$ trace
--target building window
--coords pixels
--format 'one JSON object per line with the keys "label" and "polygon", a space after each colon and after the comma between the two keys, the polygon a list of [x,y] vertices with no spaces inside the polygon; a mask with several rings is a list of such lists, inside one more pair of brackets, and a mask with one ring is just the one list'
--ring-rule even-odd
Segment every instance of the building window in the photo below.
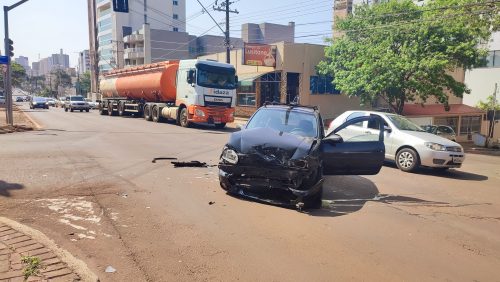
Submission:
{"label": "building window", "polygon": [[174,6],[178,6],[178,1],[176,1],[174,0],[173,3]]}
{"label": "building window", "polygon": [[496,50],[492,51],[489,51],[486,57],[486,66],[484,67],[490,67],[488,68],[495,67],[500,67],[500,50]]}
{"label": "building window", "polygon": [[332,83],[333,79],[331,76],[311,76],[310,79],[310,90],[311,94],[340,94],[340,91],[336,89]]}
{"label": "building window", "polygon": [[178,32],[180,30],[176,27],[174,27],[173,30],[174,32]]}
{"label": "building window", "polygon": [[459,135],[466,135],[475,133],[479,133],[481,129],[481,121],[482,117],[480,116],[463,116],[461,120],[460,131]]}
{"label": "building window", "polygon": [[438,125],[436,126],[443,125],[450,126],[456,132],[458,132],[458,117],[438,117],[434,118],[434,125]]}
{"label": "building window", "polygon": [[238,83],[237,94],[237,105],[240,106],[251,106],[255,107],[256,105],[256,92],[255,81],[241,81]]}
{"label": "building window", "polygon": [[178,14],[173,14],[173,19],[177,20],[178,18]]}

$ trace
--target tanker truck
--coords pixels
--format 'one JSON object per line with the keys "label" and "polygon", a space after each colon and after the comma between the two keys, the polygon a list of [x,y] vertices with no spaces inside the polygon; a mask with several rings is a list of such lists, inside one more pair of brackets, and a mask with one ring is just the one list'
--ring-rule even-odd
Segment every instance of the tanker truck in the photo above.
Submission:
{"label": "tanker truck", "polygon": [[227,123],[234,121],[237,78],[234,67],[229,64],[214,61],[193,59],[195,60],[173,60],[112,71],[105,75],[100,84],[102,99],[99,105],[99,111],[101,115],[134,115],[142,117],[148,121],[159,122],[163,120],[174,120],[179,126],[188,127],[195,123],[213,124],[218,128],[224,128]]}

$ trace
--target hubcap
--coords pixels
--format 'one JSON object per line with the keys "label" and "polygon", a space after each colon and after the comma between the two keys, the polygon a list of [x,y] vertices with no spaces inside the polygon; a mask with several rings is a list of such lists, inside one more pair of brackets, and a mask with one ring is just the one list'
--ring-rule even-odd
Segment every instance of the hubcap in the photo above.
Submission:
{"label": "hubcap", "polygon": [[409,168],[413,165],[414,161],[413,155],[411,153],[407,152],[404,152],[400,154],[398,160],[399,165],[404,168]]}

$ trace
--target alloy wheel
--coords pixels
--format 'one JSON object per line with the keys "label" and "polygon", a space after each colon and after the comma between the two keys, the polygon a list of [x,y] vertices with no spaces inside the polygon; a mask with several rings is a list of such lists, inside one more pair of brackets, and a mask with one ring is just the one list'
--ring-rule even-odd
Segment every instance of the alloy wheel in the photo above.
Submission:
{"label": "alloy wheel", "polygon": [[408,152],[403,152],[399,155],[398,162],[400,166],[407,169],[411,167],[414,163],[414,158],[412,154]]}

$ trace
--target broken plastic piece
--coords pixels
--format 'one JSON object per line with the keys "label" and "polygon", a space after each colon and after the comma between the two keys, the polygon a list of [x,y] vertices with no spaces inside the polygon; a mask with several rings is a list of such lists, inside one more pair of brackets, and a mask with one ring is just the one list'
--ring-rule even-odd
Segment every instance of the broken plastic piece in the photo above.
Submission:
{"label": "broken plastic piece", "polygon": [[175,167],[207,167],[207,164],[205,162],[195,161],[191,161],[187,162],[171,162],[174,166]]}
{"label": "broken plastic piece", "polygon": [[216,203],[212,201],[211,201],[207,204],[212,205]]}
{"label": "broken plastic piece", "polygon": [[177,160],[177,158],[173,157],[157,157],[159,158],[154,158],[152,161],[152,163],[156,163],[157,160]]}
{"label": "broken plastic piece", "polygon": [[116,269],[111,266],[107,266],[105,270],[106,273],[112,273],[116,272]]}

